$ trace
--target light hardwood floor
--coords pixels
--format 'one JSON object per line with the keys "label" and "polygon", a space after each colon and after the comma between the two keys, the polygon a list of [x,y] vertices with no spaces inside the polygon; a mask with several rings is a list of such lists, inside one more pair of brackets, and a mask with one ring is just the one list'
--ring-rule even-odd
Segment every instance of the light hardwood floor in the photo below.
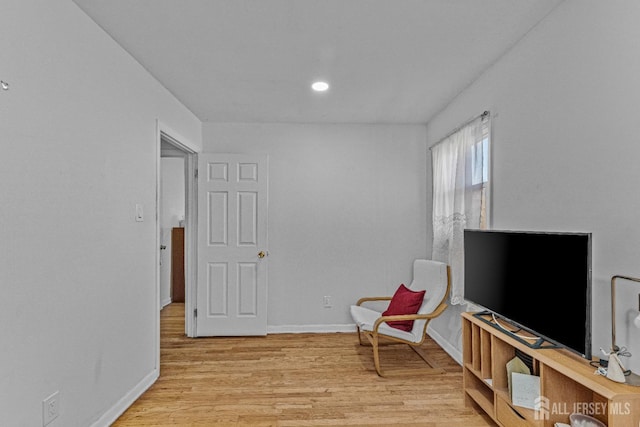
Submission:
{"label": "light hardwood floor", "polygon": [[430,339],[423,347],[447,370],[444,375],[426,375],[419,371],[426,366],[406,345],[388,346],[381,349],[381,363],[384,369],[402,368],[406,370],[386,378],[379,378],[375,372],[371,347],[358,346],[356,333],[300,334],[275,334],[264,337],[208,338],[189,339],[184,336],[184,304],[170,304],[161,311],[161,374],[157,382],[134,403],[116,422],[112,427],[141,426],[371,426],[469,427],[495,426],[487,416],[465,406],[463,400],[461,367]]}

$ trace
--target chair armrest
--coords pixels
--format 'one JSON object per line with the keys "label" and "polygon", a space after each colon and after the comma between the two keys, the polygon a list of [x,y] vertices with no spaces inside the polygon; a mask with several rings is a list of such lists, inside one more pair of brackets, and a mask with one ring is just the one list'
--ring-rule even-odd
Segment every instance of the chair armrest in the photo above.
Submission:
{"label": "chair armrest", "polygon": [[429,320],[439,316],[444,312],[448,305],[445,303],[441,303],[433,312],[424,314],[393,315],[387,316],[382,316],[377,319],[376,320],[373,326],[373,331],[377,333],[380,324],[390,321],[417,320]]}
{"label": "chair armrest", "polygon": [[427,319],[432,316],[429,314],[409,314],[407,315],[394,315],[382,316],[377,319],[374,323],[373,327],[373,331],[377,332],[380,324],[388,322],[408,320],[412,320]]}
{"label": "chair armrest", "polygon": [[381,296],[377,297],[365,297],[361,298],[357,301],[356,305],[360,306],[362,303],[372,301],[387,301],[392,299],[392,297],[390,296]]}

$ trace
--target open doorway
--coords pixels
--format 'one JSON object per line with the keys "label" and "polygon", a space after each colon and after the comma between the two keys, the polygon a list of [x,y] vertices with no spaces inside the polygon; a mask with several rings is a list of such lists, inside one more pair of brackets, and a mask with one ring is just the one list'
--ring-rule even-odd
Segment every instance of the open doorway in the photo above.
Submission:
{"label": "open doorway", "polygon": [[160,173],[160,203],[158,220],[160,225],[160,304],[162,308],[170,304],[185,304],[185,253],[184,248],[185,210],[186,206],[185,201],[186,190],[185,175],[185,161],[186,153],[176,148],[165,138],[161,136]]}
{"label": "open doorway", "polygon": [[[159,340],[160,330],[160,309],[174,302],[189,307],[194,303],[196,275],[197,195],[196,180],[197,156],[195,147],[158,121],[157,144],[157,189],[156,232],[157,250],[156,277],[158,310],[157,321],[157,336]],[[186,336],[195,336],[195,323],[192,310],[185,309],[184,328]],[[159,367],[159,341],[157,363]]]}

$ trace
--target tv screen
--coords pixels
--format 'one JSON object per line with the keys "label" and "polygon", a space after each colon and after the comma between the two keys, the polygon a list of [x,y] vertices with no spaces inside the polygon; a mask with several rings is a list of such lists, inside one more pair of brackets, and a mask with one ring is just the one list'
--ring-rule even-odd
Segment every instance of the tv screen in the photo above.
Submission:
{"label": "tv screen", "polygon": [[481,306],[496,315],[552,343],[566,348],[586,358],[591,359],[591,233],[481,230],[466,229],[464,233],[464,296],[466,300]]}

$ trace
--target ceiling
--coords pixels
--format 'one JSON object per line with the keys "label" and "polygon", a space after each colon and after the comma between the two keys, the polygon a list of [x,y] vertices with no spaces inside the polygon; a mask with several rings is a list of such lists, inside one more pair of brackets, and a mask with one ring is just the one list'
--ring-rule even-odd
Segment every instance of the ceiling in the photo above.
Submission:
{"label": "ceiling", "polygon": [[[85,12],[202,121],[221,122],[370,123],[426,123],[563,0],[135,0],[73,0]],[[315,79],[324,79],[332,85],[327,93],[312,93],[309,86]]]}

